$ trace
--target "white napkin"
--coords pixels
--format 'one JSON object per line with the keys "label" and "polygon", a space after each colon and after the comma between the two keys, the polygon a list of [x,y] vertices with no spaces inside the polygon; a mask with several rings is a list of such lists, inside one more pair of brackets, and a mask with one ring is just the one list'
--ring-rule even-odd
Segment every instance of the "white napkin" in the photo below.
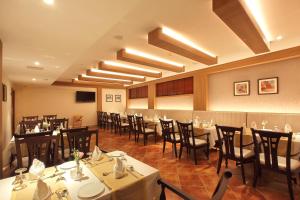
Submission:
{"label": "white napkin", "polygon": [[37,124],[34,129],[34,133],[36,133],[40,132],[40,130]]}
{"label": "white napkin", "polygon": [[39,160],[38,159],[34,159],[32,164],[29,170],[30,177],[33,179],[35,179],[42,176],[45,169],[45,164]]}
{"label": "white napkin", "polygon": [[63,123],[60,123],[60,129],[64,129]]}
{"label": "white napkin", "polygon": [[287,132],[292,132],[292,128],[290,124],[286,123],[284,127],[284,132],[289,133]]}
{"label": "white napkin", "polygon": [[98,146],[95,146],[94,150],[92,154],[92,160],[95,161],[99,160],[100,159],[102,155],[102,151],[100,150]]}
{"label": "white napkin", "polygon": [[113,172],[114,178],[118,179],[123,177],[125,173],[125,165],[121,159],[120,158],[116,158],[115,161],[116,162],[114,166],[113,167]]}
{"label": "white napkin", "polygon": [[43,200],[50,199],[51,195],[51,190],[50,188],[46,183],[39,179],[37,183],[37,186],[34,193],[33,200]]}

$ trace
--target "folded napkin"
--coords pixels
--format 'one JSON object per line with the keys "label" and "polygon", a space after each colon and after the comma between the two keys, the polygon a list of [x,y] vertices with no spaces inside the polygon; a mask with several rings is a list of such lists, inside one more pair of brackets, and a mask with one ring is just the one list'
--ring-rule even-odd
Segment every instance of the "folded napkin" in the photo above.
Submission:
{"label": "folded napkin", "polygon": [[51,199],[51,190],[50,188],[46,183],[39,179],[37,182],[37,186],[34,193],[33,200],[44,200]]}
{"label": "folded napkin", "polygon": [[290,124],[286,123],[288,124],[285,124],[284,131],[285,132],[287,133],[292,132],[292,128]]}
{"label": "folded napkin", "polygon": [[116,162],[114,166],[113,167],[113,172],[114,178],[118,179],[123,177],[125,173],[125,165],[121,159],[120,158],[116,158],[115,161]]}
{"label": "folded napkin", "polygon": [[99,148],[98,146],[95,146],[94,150],[92,154],[92,160],[95,161],[100,160],[101,156],[102,156],[102,152]]}
{"label": "folded napkin", "polygon": [[30,177],[33,179],[37,179],[37,178],[42,176],[45,169],[45,164],[39,160],[38,159],[34,159],[31,166],[29,170]]}
{"label": "folded napkin", "polygon": [[36,133],[40,132],[40,130],[37,124],[34,129],[34,133]]}

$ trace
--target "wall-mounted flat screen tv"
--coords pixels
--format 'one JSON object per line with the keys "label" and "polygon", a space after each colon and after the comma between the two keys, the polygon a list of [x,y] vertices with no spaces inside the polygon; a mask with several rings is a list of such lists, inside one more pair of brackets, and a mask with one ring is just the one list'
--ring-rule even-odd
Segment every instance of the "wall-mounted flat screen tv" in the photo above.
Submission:
{"label": "wall-mounted flat screen tv", "polygon": [[95,102],[95,92],[80,91],[76,91],[76,102]]}

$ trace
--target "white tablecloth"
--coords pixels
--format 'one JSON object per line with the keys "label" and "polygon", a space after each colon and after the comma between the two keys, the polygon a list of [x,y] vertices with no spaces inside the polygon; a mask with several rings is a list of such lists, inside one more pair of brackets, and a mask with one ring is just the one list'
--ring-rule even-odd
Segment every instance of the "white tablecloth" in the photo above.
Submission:
{"label": "white tablecloth", "polygon": [[[136,171],[144,175],[146,190],[147,194],[144,194],[149,200],[158,199],[160,192],[160,186],[156,183],[160,176],[158,170],[127,155],[125,155],[127,165],[132,165]],[[88,183],[93,182],[98,184],[102,184],[98,178],[82,163],[83,174],[90,178],[79,181],[74,181],[70,176],[69,170],[66,170],[66,173],[64,175],[65,179],[65,184],[72,199],[81,199],[77,195],[79,188]],[[1,200],[11,200],[11,192],[13,188],[12,182],[14,181],[15,177],[11,177],[4,179],[0,180],[0,188]],[[104,200],[112,198],[112,193],[105,185],[105,192],[100,196],[95,199]],[[133,200],[134,198],[132,193],[126,195],[126,191],[124,191],[124,200]],[[138,189],[136,192],[140,192]],[[123,189],[126,190],[126,188]]]}

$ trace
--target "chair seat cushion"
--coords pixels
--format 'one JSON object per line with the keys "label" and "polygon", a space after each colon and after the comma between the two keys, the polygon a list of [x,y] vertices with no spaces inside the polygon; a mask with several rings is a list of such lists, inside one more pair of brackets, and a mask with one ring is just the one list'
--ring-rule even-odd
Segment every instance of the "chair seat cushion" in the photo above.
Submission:
{"label": "chair seat cushion", "polygon": [[145,128],[145,133],[154,133],[155,131],[154,130],[149,128]]}
{"label": "chair seat cushion", "polygon": [[[246,159],[251,157],[254,156],[254,151],[252,150],[247,149],[243,149],[243,158],[247,158]],[[240,158],[240,149],[239,147],[235,147],[234,149],[235,153],[235,156],[239,158]]]}
{"label": "chair seat cushion", "polygon": [[113,121],[110,119],[106,120],[110,123]]}
{"label": "chair seat cushion", "polygon": [[[180,136],[177,134],[175,134],[175,141],[180,141]],[[173,134],[170,134],[171,139],[174,140],[174,138]]]}
{"label": "chair seat cushion", "polygon": [[127,126],[129,126],[129,124],[127,123],[121,123],[121,125],[122,127]]}
{"label": "chair seat cushion", "polygon": [[[284,170],[286,169],[286,158],[281,156],[277,156],[278,160],[278,165],[279,169]],[[293,159],[291,159],[290,164],[291,162],[290,167],[291,165],[291,171],[293,171],[300,170],[300,161]],[[264,153],[260,153],[260,162],[261,164],[265,164],[265,160]],[[271,163],[272,161],[270,157]]]}
{"label": "chair seat cushion", "polygon": [[[195,139],[195,146],[200,146],[208,144],[207,143],[207,141],[202,139],[195,138],[194,141]],[[189,139],[190,144],[193,145],[193,139],[191,136]]]}
{"label": "chair seat cushion", "polygon": [[[28,159],[30,158],[26,157],[22,157],[22,163],[23,167],[28,168],[29,167],[28,164]],[[12,163],[12,165],[17,167],[17,159],[15,159]]]}

